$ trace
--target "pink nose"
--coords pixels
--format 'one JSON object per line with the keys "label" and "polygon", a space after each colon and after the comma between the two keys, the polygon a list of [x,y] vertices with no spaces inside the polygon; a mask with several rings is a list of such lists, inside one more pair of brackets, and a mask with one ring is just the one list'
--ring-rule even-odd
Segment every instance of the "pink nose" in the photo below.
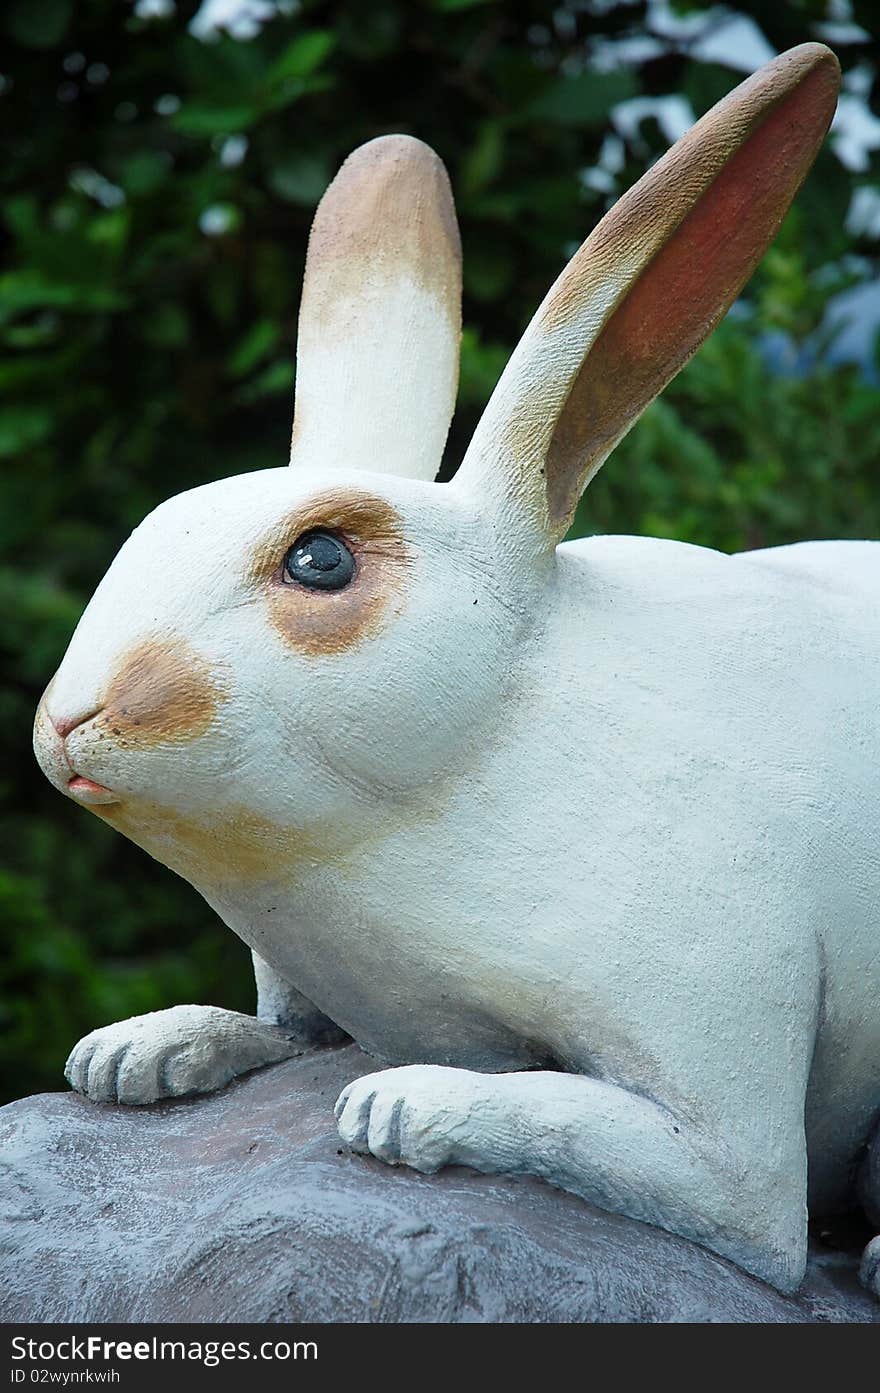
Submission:
{"label": "pink nose", "polygon": [[50,721],[62,741],[78,727],[95,716],[100,708],[96,708],[83,715],[65,718],[57,718],[48,712]]}

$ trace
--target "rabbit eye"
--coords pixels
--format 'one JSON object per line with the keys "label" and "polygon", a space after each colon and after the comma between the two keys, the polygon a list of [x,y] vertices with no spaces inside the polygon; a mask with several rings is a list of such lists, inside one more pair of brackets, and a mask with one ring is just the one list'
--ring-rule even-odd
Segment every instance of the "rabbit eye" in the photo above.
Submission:
{"label": "rabbit eye", "polygon": [[354,576],[355,562],[352,553],[339,537],[329,532],[318,530],[312,530],[301,535],[286,554],[283,565],[283,580],[316,589],[337,590],[346,586]]}

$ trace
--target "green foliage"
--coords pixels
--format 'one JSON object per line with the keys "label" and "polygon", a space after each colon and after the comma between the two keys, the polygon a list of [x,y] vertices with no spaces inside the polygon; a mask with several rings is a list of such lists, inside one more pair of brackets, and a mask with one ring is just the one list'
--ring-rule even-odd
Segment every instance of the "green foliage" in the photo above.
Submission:
{"label": "green foliage", "polygon": [[[608,200],[589,177],[612,130],[610,106],[633,96],[682,92],[698,114],[732,86],[737,75],[679,52],[608,71],[592,58],[596,39],[642,31],[644,4],[560,5],[474,0],[306,1],[273,18],[253,40],[201,42],[186,29],[197,6],[181,3],[164,18],[145,18],[117,0],[12,0],[0,14],[2,234],[6,255],[0,279],[0,649],[3,661],[0,913],[6,947],[0,968],[0,1094],[59,1086],[65,1052],[85,1030],[125,1015],[191,999],[248,1009],[253,995],[247,954],[189,887],[49,789],[29,753],[32,712],[87,598],[128,531],[163,497],[213,478],[282,463],[289,433],[296,311],[309,224],[317,200],[341,160],[357,143],[394,129],[421,135],[445,158],[458,194],[466,262],[461,396],[444,469],[453,469],[512,346],[565,259],[602,214]],[[849,250],[869,257],[875,248],[851,244],[843,230],[853,186],[876,177],[876,168],[849,175],[826,149],[748,295],[748,312],[731,317],[626,440],[582,501],[575,531],[646,531],[730,549],[824,536],[880,533],[880,393],[853,368],[820,364],[804,376],[772,375],[759,349],[763,334],[778,329],[797,350],[816,333]],[[740,3],[778,49],[803,40],[831,8],[816,0],[770,5]],[[618,192],[634,180],[665,143],[649,119],[622,152]],[[868,40],[843,50],[848,68],[876,57]],[[871,5],[855,4],[856,22],[877,28]]]}

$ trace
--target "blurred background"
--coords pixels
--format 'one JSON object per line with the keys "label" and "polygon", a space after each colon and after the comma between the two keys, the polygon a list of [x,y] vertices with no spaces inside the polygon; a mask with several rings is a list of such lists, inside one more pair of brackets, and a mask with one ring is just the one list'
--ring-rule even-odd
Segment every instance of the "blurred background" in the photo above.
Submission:
{"label": "blurred background", "polygon": [[875,0],[761,0],[714,7],[666,0],[573,0],[558,5],[498,0],[316,0],[5,0],[0,17],[0,239],[0,528],[0,743],[0,1099],[63,1086],[62,1062],[81,1033],[124,1016],[191,1000],[251,1011],[254,997],[248,953],[186,884],[49,788],[30,755],[32,713],[88,597],[129,530],[162,498],[214,478],[286,462],[291,418],[296,313],[308,231],[315,204],[346,153],[382,132],[405,131],[431,142],[448,165],[457,197],[466,259],[461,399],[443,469],[453,471],[511,347],[564,262],[618,195],[709,106],[774,53],[813,37],[834,46],[844,67],[844,93],[831,138],[762,267],[722,327],[625,440],[582,501],[573,532],[649,532],[733,551],[807,538],[880,536],[880,276],[880,93],[877,70],[880,9]]}

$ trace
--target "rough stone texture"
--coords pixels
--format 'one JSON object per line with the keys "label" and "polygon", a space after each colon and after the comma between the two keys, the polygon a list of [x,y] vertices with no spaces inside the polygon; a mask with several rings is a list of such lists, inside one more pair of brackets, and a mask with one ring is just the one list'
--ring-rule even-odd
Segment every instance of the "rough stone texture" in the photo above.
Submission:
{"label": "rough stone texture", "polygon": [[454,1168],[430,1178],[353,1155],[340,1146],[331,1107],[344,1083],[376,1066],[355,1046],[318,1053],[258,1072],[209,1097],[142,1108],[96,1106],[73,1094],[41,1095],[0,1109],[0,1318],[9,1321],[700,1321],[880,1321],[880,1306],[856,1284],[857,1252],[814,1251],[806,1283],[796,1300],[784,1297],[687,1241],[595,1209],[529,1178],[501,1179]]}

